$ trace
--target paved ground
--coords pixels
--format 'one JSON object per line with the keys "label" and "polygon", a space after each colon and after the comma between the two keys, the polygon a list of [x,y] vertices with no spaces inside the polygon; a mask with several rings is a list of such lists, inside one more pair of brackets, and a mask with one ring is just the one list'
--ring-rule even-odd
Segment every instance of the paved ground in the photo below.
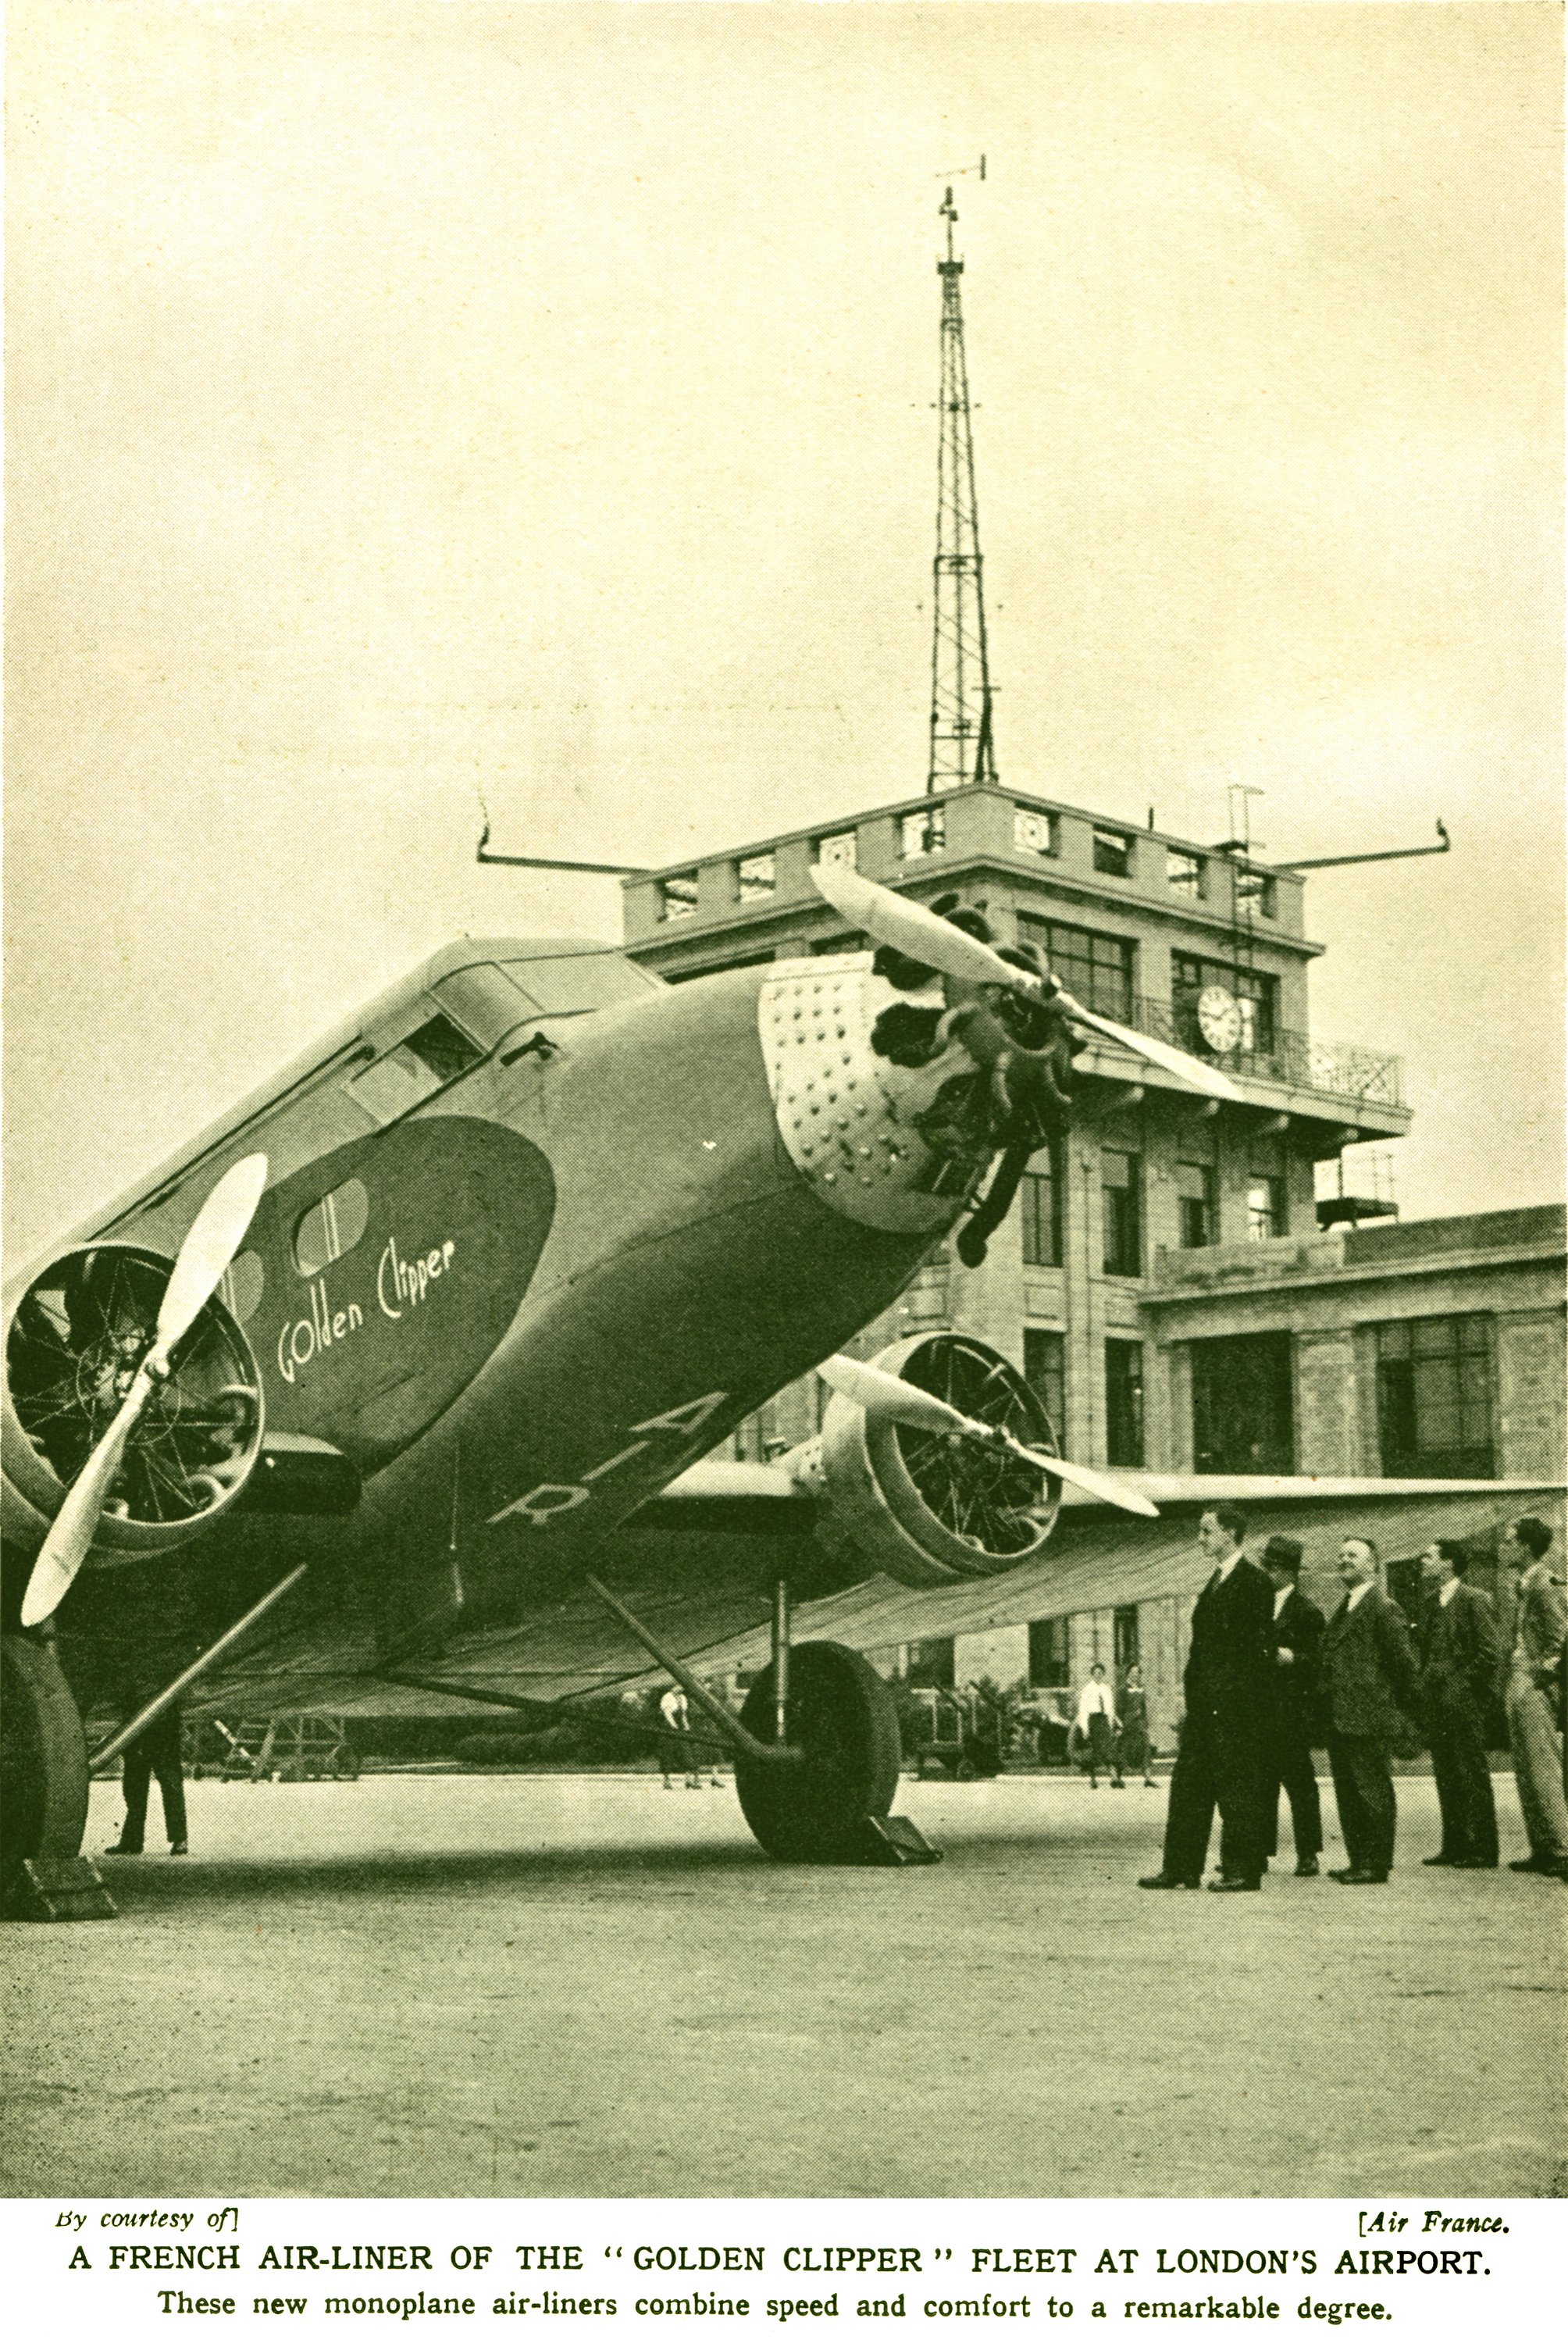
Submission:
{"label": "paved ground", "polygon": [[[1422,1872],[1415,1858],[1436,1844],[1431,1781],[1401,1782],[1402,1866],[1382,1892],[1274,1878],[1258,1897],[1145,1895],[1133,1883],[1156,1855],[1166,1794],[1044,1778],[904,1786],[900,1803],[947,1852],[940,1867],[905,1873],[779,1869],[755,1851],[729,1793],[662,1791],[656,1779],[381,1776],[342,1786],[193,1785],[193,1860],[116,1866],[117,1923],[1,1930],[9,2007],[4,2191],[42,2195],[976,2196],[1537,2195],[1568,2189],[1563,2077],[1564,1890],[1528,1877]],[[1523,1850],[1511,1781],[1499,1779],[1507,1855]],[[112,1835],[116,1796],[95,1790],[90,1846]]]}

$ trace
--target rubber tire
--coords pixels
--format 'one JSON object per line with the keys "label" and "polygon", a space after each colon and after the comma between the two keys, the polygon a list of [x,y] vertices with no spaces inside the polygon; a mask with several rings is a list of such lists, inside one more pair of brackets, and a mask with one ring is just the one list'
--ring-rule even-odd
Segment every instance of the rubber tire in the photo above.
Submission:
{"label": "rubber tire", "polygon": [[[737,1752],[734,1775],[741,1809],[753,1834],[767,1853],[782,1861],[834,1863],[858,1861],[865,1818],[887,1815],[898,1785],[901,1752],[896,1704],[890,1689],[861,1654],[836,1643],[801,1644],[789,1654],[788,1739],[806,1754],[799,1766],[774,1765]],[[740,1720],[757,1740],[771,1741],[775,1733],[772,1665],[749,1688]]]}
{"label": "rubber tire", "polygon": [[328,1762],[328,1775],[333,1781],[350,1783],[357,1781],[362,1767],[358,1752],[343,1745],[334,1751]]}
{"label": "rubber tire", "polygon": [[19,1633],[0,1637],[0,1825],[4,1827],[3,1892],[7,1898],[24,1861],[34,1857],[69,1858],[80,1853],[88,1809],[87,1749],[81,1716],[52,1644]]}

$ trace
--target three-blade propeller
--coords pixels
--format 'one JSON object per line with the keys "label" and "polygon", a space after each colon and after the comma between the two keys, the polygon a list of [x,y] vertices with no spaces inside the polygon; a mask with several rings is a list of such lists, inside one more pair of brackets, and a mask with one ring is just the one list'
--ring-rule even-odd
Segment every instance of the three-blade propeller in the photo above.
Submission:
{"label": "three-blade propeller", "polygon": [[[1004,987],[1032,998],[1046,997],[1046,989],[1033,973],[1007,962],[992,948],[914,901],[841,867],[817,864],[811,874],[819,891],[845,920],[911,959],[960,982]],[[1072,1022],[1101,1034],[1213,1097],[1234,1101],[1241,1095],[1223,1072],[1176,1047],[1129,1029],[1085,1007],[1060,987],[1049,996]]]}
{"label": "three-blade propeller", "polygon": [[70,1587],[93,1543],[106,1501],[121,1467],[126,1443],[157,1385],[168,1375],[171,1353],[212,1296],[242,1242],[266,1182],[267,1158],[258,1152],[234,1164],[208,1195],[180,1247],[158,1312],[153,1343],[140,1363],[114,1418],[67,1492],[38,1554],[21,1606],[21,1624],[33,1627],[49,1617]]}
{"label": "three-blade propeller", "polygon": [[920,1430],[973,1439],[993,1448],[1006,1450],[1097,1499],[1142,1517],[1158,1518],[1158,1507],[1140,1493],[1099,1472],[1030,1446],[1004,1429],[968,1416],[956,1407],[885,1371],[839,1354],[822,1363],[816,1371],[832,1389],[871,1414],[879,1414]]}

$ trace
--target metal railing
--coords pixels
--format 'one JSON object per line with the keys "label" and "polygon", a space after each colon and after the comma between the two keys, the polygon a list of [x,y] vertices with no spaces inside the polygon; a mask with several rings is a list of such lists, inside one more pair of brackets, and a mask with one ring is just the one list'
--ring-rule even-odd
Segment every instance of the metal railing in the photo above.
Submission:
{"label": "metal railing", "polygon": [[1352,1044],[1322,1041],[1299,1032],[1276,1030],[1263,1041],[1221,1053],[1213,1051],[1201,1037],[1194,1014],[1175,1011],[1170,1002],[1138,995],[1125,1021],[1139,1031],[1174,1044],[1209,1061],[1233,1076],[1272,1081],[1292,1088],[1397,1108],[1402,1105],[1402,1061],[1399,1057],[1369,1051]]}

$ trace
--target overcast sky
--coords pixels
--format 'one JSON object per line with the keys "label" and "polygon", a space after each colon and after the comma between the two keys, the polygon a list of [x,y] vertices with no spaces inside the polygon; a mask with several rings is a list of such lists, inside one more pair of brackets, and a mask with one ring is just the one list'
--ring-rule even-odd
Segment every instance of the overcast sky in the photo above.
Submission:
{"label": "overcast sky", "polygon": [[1397,1153],[1407,1215],[1561,1197],[1561,11],[1554,5],[1405,6],[179,5],[12,0],[9,14],[8,1230],[22,1252],[106,1197],[360,1001],[456,932],[619,934],[616,885],[476,868],[481,795],[504,850],[660,863],[918,791],[925,775],[941,175],[987,154],[988,179],[957,182],[1002,780],[1204,840],[1224,835],[1228,781],[1259,784],[1255,832],[1280,857],[1424,842],[1443,815],[1452,856],[1312,880],[1314,1030],[1404,1056],[1417,1127]]}

